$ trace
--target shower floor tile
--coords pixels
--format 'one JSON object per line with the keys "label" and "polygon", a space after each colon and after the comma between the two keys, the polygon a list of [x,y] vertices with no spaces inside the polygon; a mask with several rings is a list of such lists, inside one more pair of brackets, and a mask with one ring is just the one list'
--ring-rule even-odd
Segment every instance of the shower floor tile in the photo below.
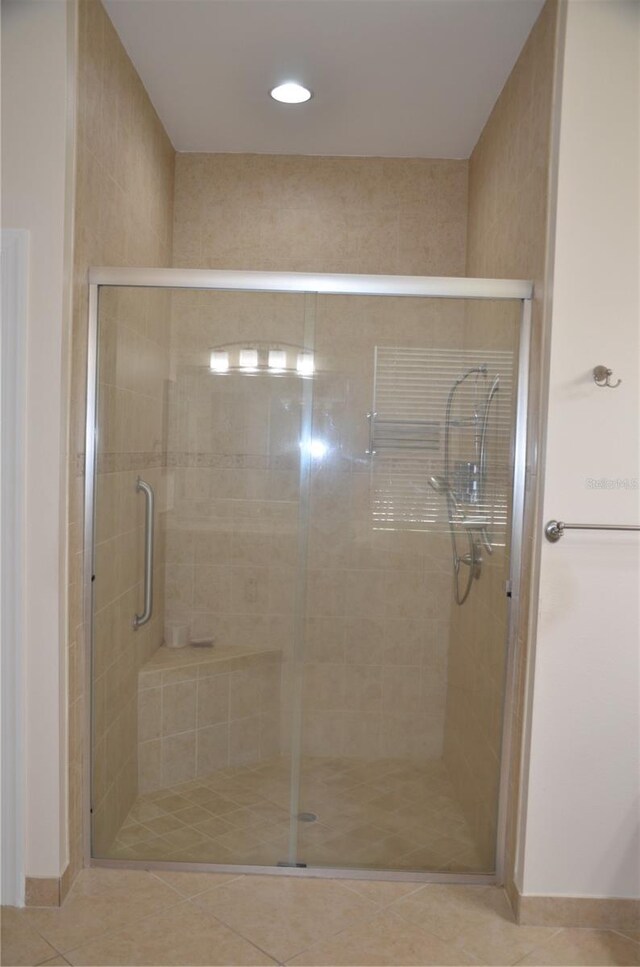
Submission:
{"label": "shower floor tile", "polygon": [[[300,800],[296,812],[313,814],[317,819],[297,822],[297,862],[312,866],[431,871],[476,872],[484,871],[469,828],[440,760],[421,763],[404,760],[366,760],[306,757],[301,764]],[[290,759],[282,757],[255,765],[221,770],[205,777],[141,796],[136,800],[108,852],[108,858],[247,865],[272,865],[289,860],[290,838]]]}

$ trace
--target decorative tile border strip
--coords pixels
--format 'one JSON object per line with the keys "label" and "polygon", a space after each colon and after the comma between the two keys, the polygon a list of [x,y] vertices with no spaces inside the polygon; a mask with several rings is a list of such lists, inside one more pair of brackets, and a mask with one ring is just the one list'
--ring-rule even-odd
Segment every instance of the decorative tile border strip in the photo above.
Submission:
{"label": "decorative tile border strip", "polygon": [[170,451],[167,455],[167,466],[171,468],[184,469],[248,469],[288,471],[297,471],[299,464],[299,457],[290,455],[271,456],[258,454],[229,454],[198,451]]}
{"label": "decorative tile border strip", "polygon": [[[167,467],[167,453],[162,451],[158,452],[137,452],[103,453],[98,455],[97,470],[98,474]],[[74,473],[76,477],[83,477],[85,472],[85,453],[76,453],[74,460]]]}
{"label": "decorative tile border strip", "polygon": [[[229,454],[198,451],[143,451],[133,452],[100,453],[98,457],[98,473],[119,472],[152,468],[191,469],[243,469],[294,472],[298,470],[299,458],[294,454],[271,456],[256,454]],[[357,472],[363,470],[362,462],[339,455],[335,463],[336,472]],[[75,477],[83,477],[85,470],[85,455],[83,451],[75,454],[73,465]]]}
{"label": "decorative tile border strip", "polygon": [[147,451],[149,452],[130,452],[102,453],[98,455],[97,468],[98,473],[122,472],[166,467],[166,452]]}

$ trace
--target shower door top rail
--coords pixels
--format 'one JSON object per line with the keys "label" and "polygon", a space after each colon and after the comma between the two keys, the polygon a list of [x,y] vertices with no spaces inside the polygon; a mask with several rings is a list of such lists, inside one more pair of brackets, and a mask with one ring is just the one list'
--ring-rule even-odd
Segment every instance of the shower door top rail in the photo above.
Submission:
{"label": "shower door top rail", "polygon": [[482,279],[462,277],[440,277],[259,271],[155,268],[94,267],[89,269],[89,284],[104,286],[157,287],[288,292],[311,292],[336,295],[416,296],[461,299],[526,300],[533,298],[533,283],[529,281],[502,279]]}

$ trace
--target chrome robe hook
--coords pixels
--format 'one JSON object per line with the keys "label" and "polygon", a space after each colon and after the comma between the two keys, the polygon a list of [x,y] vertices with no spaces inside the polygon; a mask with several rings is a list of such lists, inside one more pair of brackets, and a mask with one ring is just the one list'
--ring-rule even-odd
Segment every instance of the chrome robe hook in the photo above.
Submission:
{"label": "chrome robe hook", "polygon": [[610,379],[613,374],[612,370],[602,365],[598,365],[593,370],[593,378],[595,383],[600,387],[617,388],[623,380],[619,379],[614,383],[610,382]]}

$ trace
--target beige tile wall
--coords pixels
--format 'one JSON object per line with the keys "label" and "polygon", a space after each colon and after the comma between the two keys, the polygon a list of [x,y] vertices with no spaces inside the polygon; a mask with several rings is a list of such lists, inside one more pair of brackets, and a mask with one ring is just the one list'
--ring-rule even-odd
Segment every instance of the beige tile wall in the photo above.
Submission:
{"label": "beige tile wall", "polygon": [[162,670],[153,665],[143,666],[138,677],[138,740],[139,776],[138,791],[143,794],[200,777],[206,777],[221,769],[248,765],[273,758],[280,752],[280,721],[281,657],[278,652],[240,654],[231,661],[218,661],[215,649],[210,661]]}
{"label": "beige tile wall", "polygon": [[[90,265],[170,265],[171,258],[174,156],[171,144],[99,0],[79,0],[75,230],[70,447],[69,545],[70,565],[69,610],[69,653],[70,869],[75,873],[83,864],[83,776],[90,750],[85,747],[84,715],[88,698],[84,691],[84,632],[82,622],[82,585],[83,467],[87,328],[87,270]],[[145,314],[144,325],[136,312],[127,322],[127,335],[135,344],[136,365],[154,371],[163,353],[162,339],[149,338],[150,317]],[[111,696],[123,685],[123,694],[130,695],[138,656],[125,647],[126,636],[119,638],[108,631],[108,639],[121,645],[123,662],[110,663],[122,682],[111,681]],[[135,719],[116,698],[117,713],[113,727],[124,733],[124,721],[135,730]],[[111,586],[102,602],[105,606],[122,592],[109,563],[106,568]],[[108,490],[125,492],[110,483],[135,475],[123,469],[100,482]],[[108,762],[101,756],[96,759],[99,769]],[[109,773],[115,778],[119,768],[115,764]],[[131,408],[127,418],[135,428]],[[126,443],[137,448],[140,440]],[[121,797],[117,809],[125,808]],[[131,783],[131,765],[126,771]]]}
{"label": "beige tile wall", "polygon": [[[372,406],[373,345],[461,346],[465,317],[461,306],[405,300],[323,298],[315,305],[315,345],[320,373],[314,384],[314,432],[329,441],[329,453],[312,471],[309,536],[304,723],[305,751],[318,755],[439,756],[442,746],[448,617],[439,606],[450,588],[441,536],[373,531],[366,414]],[[174,300],[174,368],[182,422],[171,424],[170,459],[183,463],[175,472],[175,505],[168,536],[167,608],[188,615],[194,634],[215,634],[225,644],[253,644],[260,639],[290,655],[297,559],[299,391],[281,382],[239,377],[218,377],[219,391],[206,373],[207,349],[230,340],[259,338],[302,343],[303,305],[290,300],[287,312],[274,297],[207,294]],[[467,163],[448,161],[213,155],[181,155],[177,158],[174,255],[176,266],[447,275],[464,273]],[[290,662],[284,661],[283,742],[287,741]],[[269,442],[270,421],[280,419],[273,446]],[[199,364],[200,377],[187,372]]]}
{"label": "beige tile wall", "polygon": [[[306,610],[305,751],[318,755],[435,757],[441,753],[448,619],[439,605],[449,589],[447,537],[411,531],[375,531],[372,519],[371,490],[376,466],[366,456],[375,344],[456,346],[463,337],[464,306],[450,301],[439,305],[419,300],[321,298],[314,307],[318,377],[313,382],[313,433],[328,445],[327,457],[313,467],[311,481]],[[170,472],[174,480],[174,500],[168,522],[166,602],[168,619],[187,622],[194,638],[213,635],[221,646],[280,648],[290,657],[296,601],[299,524],[299,448],[302,384],[298,379],[211,375],[207,369],[208,349],[231,338],[270,332],[287,342],[301,342],[305,297],[176,292],[173,302],[178,321],[176,345],[188,350],[178,356],[170,406]],[[288,738],[290,668],[284,665],[283,744]],[[417,486],[426,486],[421,469]]]}
{"label": "beige tile wall", "polygon": [[174,265],[184,267],[238,268],[291,271],[354,272],[441,275],[464,275],[467,196],[467,163],[463,161],[416,159],[346,158],[265,155],[181,154],[177,156],[174,241]]}
{"label": "beige tile wall", "polygon": [[[450,594],[448,535],[427,530],[419,523],[380,530],[373,516],[377,476],[391,473],[389,466],[367,455],[369,426],[366,414],[373,408],[374,346],[453,348],[461,346],[464,322],[464,304],[451,301],[325,296],[318,298],[314,338],[320,373],[314,384],[313,434],[329,447],[326,457],[312,464],[307,601],[308,631],[303,699],[304,749],[308,754],[425,759],[441,756],[447,671],[448,608],[442,606]],[[418,492],[427,486],[422,462],[415,462],[412,483]]]}
{"label": "beige tile wall", "polygon": [[192,638],[214,635],[218,646],[278,647],[290,633],[292,607],[288,597],[297,564],[299,463],[298,441],[302,387],[299,379],[211,375],[208,365],[210,347],[236,339],[259,339],[270,333],[282,342],[299,344],[303,339],[304,295],[192,292],[184,291],[173,293],[173,340],[169,416],[169,457],[173,499],[168,525],[166,590],[168,619],[187,622]]}
{"label": "beige tile wall", "polygon": [[[532,456],[539,433],[540,407],[540,384],[543,370],[542,347],[546,241],[554,65],[559,5],[553,0],[547,1],[480,137],[469,162],[469,204],[467,274],[471,276],[532,279],[534,283],[530,442]],[[477,732],[477,721],[482,718],[482,706],[500,711],[502,677],[496,673],[504,629],[498,598],[494,607],[490,603],[505,575],[498,570],[495,579],[483,585],[487,594],[476,596],[465,614],[460,613],[453,625],[451,653],[468,648],[468,624],[481,624],[480,608],[490,614],[484,651],[490,666],[482,668],[483,657],[460,664],[460,687],[450,693],[445,744],[450,772],[484,851],[488,852],[495,831],[481,802],[492,790],[486,786],[486,777],[497,775],[495,732]],[[522,702],[527,643],[521,632],[516,706],[507,837],[507,880],[512,874],[515,846],[522,724]],[[481,772],[459,750],[475,749],[474,758],[489,765]],[[524,600],[521,628],[526,628],[528,602]],[[525,542],[525,561],[530,559],[531,537]],[[496,326],[496,340],[501,338],[500,325]],[[523,574],[523,588],[528,581],[528,573]]]}

